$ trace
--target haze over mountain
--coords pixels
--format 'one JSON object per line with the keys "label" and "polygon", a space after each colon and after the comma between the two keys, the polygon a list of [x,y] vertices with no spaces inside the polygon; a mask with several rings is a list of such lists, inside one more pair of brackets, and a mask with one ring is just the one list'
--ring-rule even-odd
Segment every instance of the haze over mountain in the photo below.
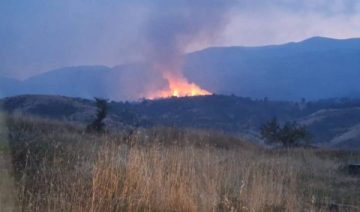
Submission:
{"label": "haze over mountain", "polygon": [[[223,47],[209,48],[186,55],[186,61],[184,72],[187,78],[213,93],[224,94],[232,94],[256,98],[262,98],[267,97],[280,100],[319,99],[338,97],[360,97],[360,91],[360,38],[341,40],[319,37],[314,37],[301,42],[270,46],[250,47]],[[1,97],[19,94],[53,94],[87,98],[102,97],[118,100],[135,100],[141,98],[144,91],[158,87],[166,86],[166,81],[152,71],[147,64],[138,63],[122,65],[112,68],[101,66],[66,67],[35,76],[20,82],[12,79],[0,78],[0,92]]]}
{"label": "haze over mountain", "polygon": [[301,98],[311,99],[350,96],[359,96],[360,92],[360,87],[358,83],[360,79],[360,39],[354,39],[340,40],[318,37],[314,37],[298,43],[290,43],[282,45],[277,45],[261,47],[243,47],[211,48],[188,55],[188,62],[187,75],[206,88],[218,93],[233,93],[237,95],[261,98],[265,96],[276,99],[293,99],[297,100]]}

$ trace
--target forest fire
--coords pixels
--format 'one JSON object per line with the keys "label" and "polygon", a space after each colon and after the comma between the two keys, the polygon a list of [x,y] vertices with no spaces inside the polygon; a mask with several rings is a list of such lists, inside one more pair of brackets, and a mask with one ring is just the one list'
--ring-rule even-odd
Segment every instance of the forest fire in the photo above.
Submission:
{"label": "forest fire", "polygon": [[208,91],[203,89],[194,83],[190,83],[185,77],[178,73],[166,72],[164,72],[163,75],[164,79],[168,81],[168,87],[162,90],[157,91],[149,95],[148,98],[152,99],[157,98],[177,97],[194,96],[210,95],[212,94]]}

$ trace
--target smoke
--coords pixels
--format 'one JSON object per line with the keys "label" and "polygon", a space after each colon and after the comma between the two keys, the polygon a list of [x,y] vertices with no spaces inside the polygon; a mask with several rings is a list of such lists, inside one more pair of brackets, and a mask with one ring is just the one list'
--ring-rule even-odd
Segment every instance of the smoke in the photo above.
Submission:
{"label": "smoke", "polygon": [[163,71],[164,68],[168,71],[174,71],[181,72],[182,56],[188,48],[198,45],[205,45],[216,39],[218,35],[222,32],[227,22],[227,14],[228,10],[234,2],[234,0],[180,0],[174,1],[158,0],[150,6],[148,19],[145,24],[145,31],[146,41],[145,52],[147,60],[154,66],[156,71]]}
{"label": "smoke", "polygon": [[160,84],[158,79],[156,83],[152,81],[146,84],[144,91],[141,95],[150,98],[164,97],[173,95],[177,96],[198,95],[211,94],[197,85],[188,81],[184,76],[182,69],[184,61],[183,55],[194,46],[207,46],[215,40],[223,32],[227,22],[228,11],[235,2],[235,0],[178,0],[174,1],[160,0],[156,0],[151,2],[148,7],[148,17],[144,24],[145,48],[144,52],[147,64],[150,64],[150,70],[154,75],[163,80]]}

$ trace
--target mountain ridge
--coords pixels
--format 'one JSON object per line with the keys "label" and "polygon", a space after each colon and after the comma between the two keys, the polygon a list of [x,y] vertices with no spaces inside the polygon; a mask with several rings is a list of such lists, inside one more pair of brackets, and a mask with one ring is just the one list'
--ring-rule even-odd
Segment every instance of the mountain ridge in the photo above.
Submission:
{"label": "mountain ridge", "polygon": [[[267,98],[280,100],[319,99],[342,97],[360,97],[360,87],[357,83],[360,79],[360,38],[346,39],[336,39],[320,37],[314,37],[302,41],[283,44],[254,47],[213,47],[187,54],[185,57],[184,74],[190,81],[195,83],[212,93],[243,96],[254,98]],[[134,100],[143,98],[147,90],[155,90],[166,86],[166,82],[145,63],[131,63],[112,67],[100,66],[82,66],[61,68],[20,81],[14,81],[3,79],[0,85],[1,97],[23,94],[45,94],[62,95],[86,98],[97,96],[117,100]],[[84,70],[80,73],[75,71],[78,69]]]}

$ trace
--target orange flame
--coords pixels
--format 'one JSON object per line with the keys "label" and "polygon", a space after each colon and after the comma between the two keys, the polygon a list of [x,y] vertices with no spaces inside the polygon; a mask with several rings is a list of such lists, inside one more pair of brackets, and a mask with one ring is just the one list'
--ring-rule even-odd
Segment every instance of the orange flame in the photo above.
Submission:
{"label": "orange flame", "polygon": [[197,85],[195,83],[191,83],[187,81],[185,77],[179,74],[177,74],[169,72],[165,72],[164,71],[163,76],[168,82],[168,88],[156,92],[151,95],[147,97],[151,99],[157,98],[178,97],[206,95],[210,95],[212,94],[208,91],[201,88]]}

